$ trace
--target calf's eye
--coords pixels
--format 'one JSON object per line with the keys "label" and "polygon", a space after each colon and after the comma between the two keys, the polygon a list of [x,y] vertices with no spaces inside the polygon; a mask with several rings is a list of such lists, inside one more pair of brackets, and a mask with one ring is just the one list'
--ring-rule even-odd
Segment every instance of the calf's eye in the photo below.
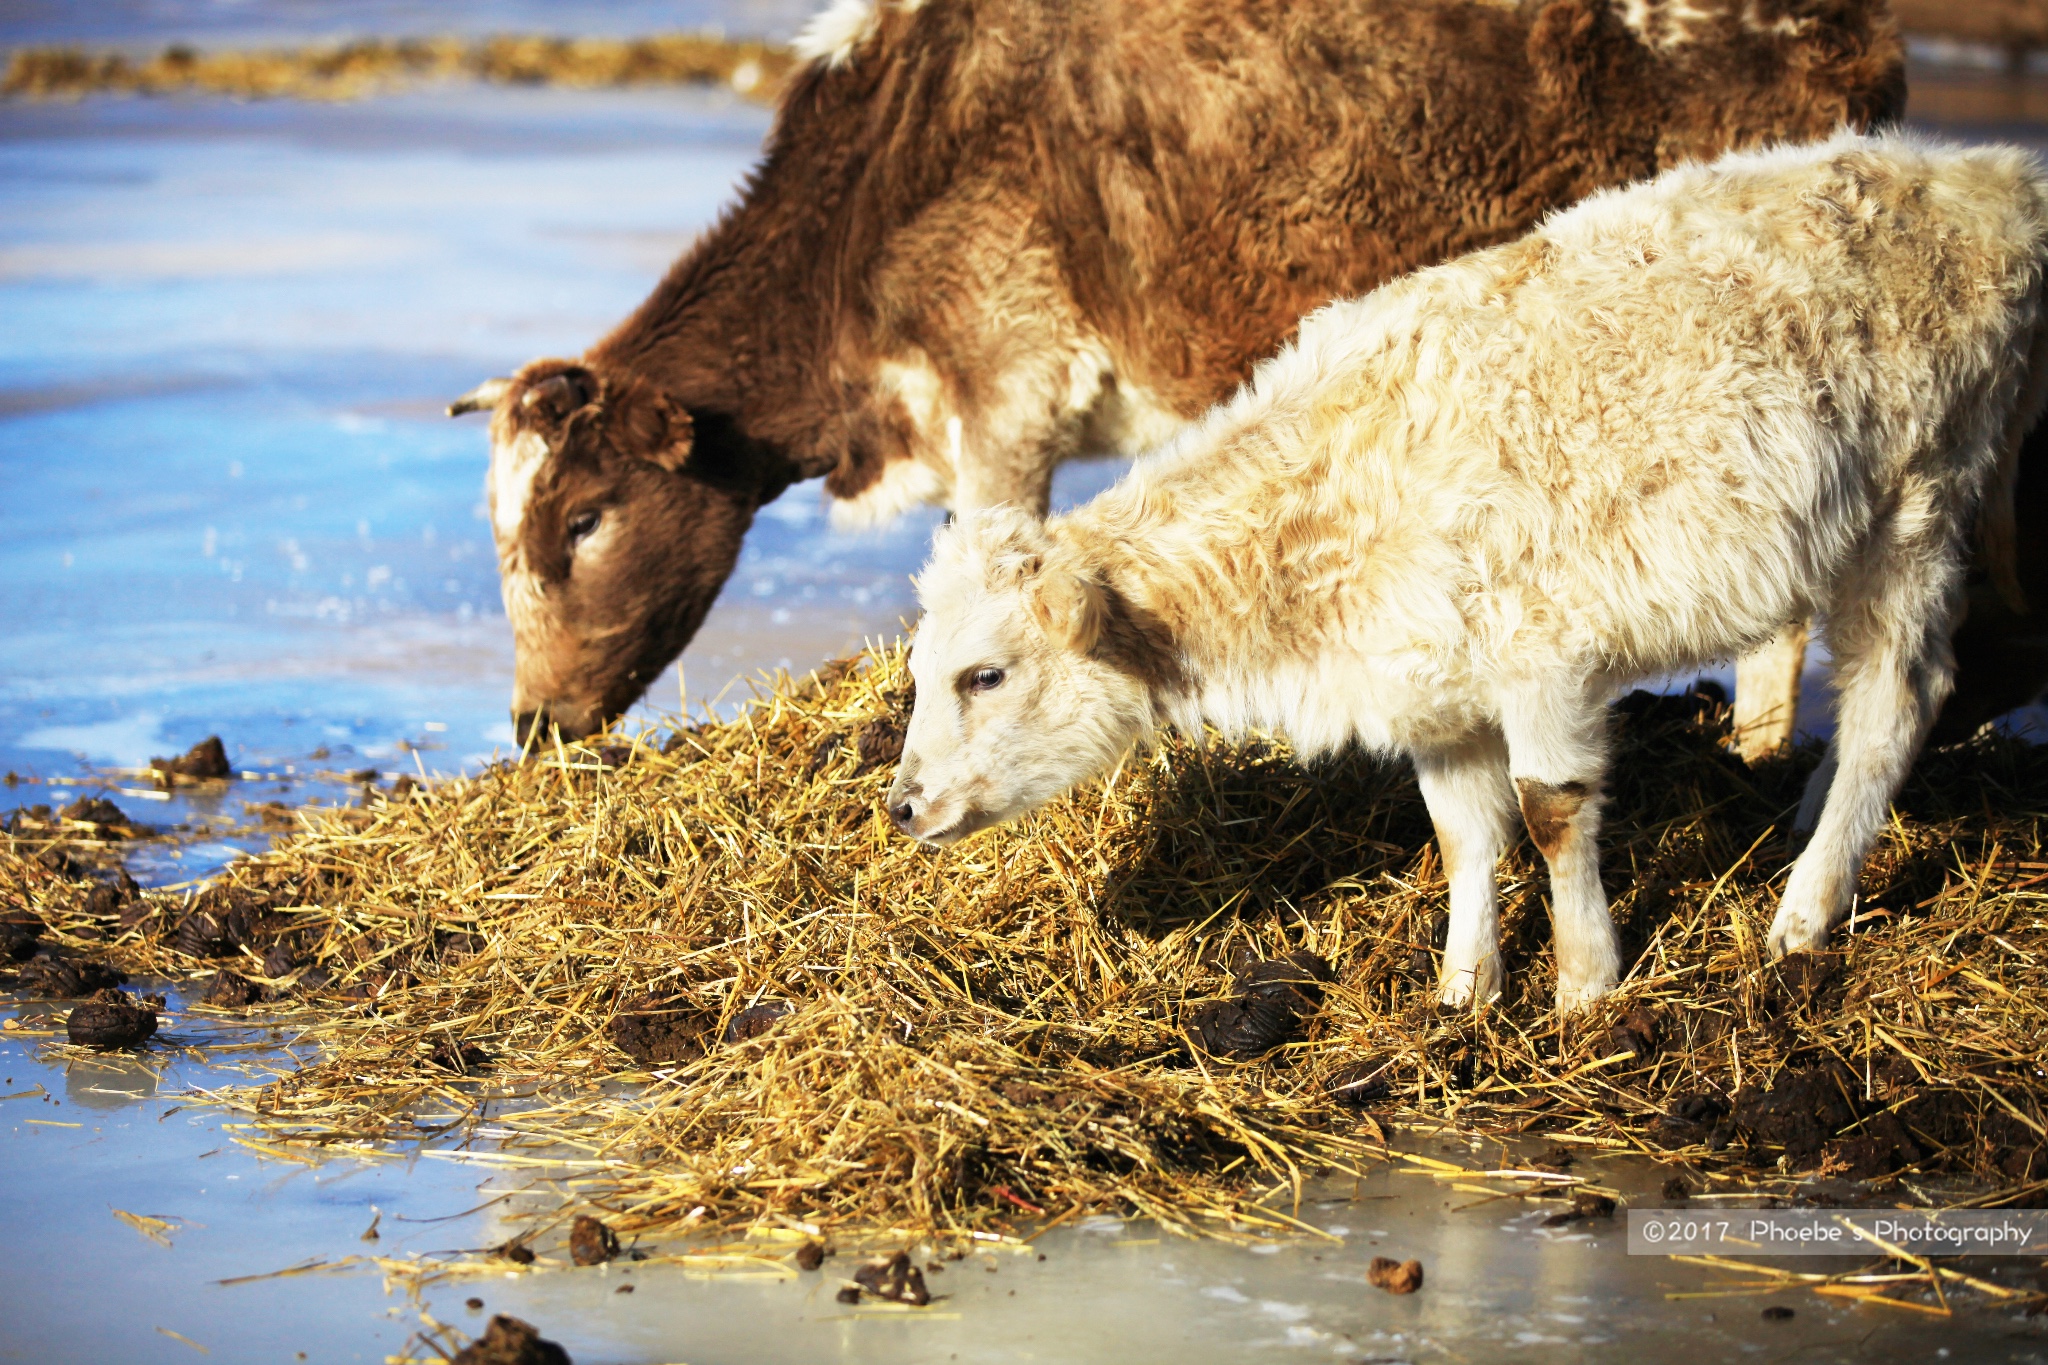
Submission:
{"label": "calf's eye", "polygon": [[969,690],[975,692],[987,692],[1000,685],[1005,675],[1003,670],[995,668],[983,668],[972,673],[969,679]]}
{"label": "calf's eye", "polygon": [[589,510],[580,513],[571,518],[567,524],[567,534],[572,545],[590,535],[598,526],[602,514],[596,510]]}

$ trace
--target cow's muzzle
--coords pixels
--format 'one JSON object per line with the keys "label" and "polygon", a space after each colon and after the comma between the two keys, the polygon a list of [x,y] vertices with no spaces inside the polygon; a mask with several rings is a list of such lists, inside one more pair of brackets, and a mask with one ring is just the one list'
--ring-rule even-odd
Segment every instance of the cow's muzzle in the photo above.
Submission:
{"label": "cow's muzzle", "polygon": [[515,739],[522,751],[530,751],[551,743],[558,737],[564,741],[577,741],[597,732],[603,726],[586,723],[582,717],[567,715],[542,707],[525,711],[515,711],[512,716]]}

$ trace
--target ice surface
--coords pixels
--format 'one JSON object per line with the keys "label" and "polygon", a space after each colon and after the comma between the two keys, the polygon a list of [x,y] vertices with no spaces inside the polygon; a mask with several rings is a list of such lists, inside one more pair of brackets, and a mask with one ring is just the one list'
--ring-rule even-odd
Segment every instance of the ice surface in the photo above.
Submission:
{"label": "ice surface", "polygon": [[[768,114],[718,93],[448,89],[344,106],[119,100],[10,109],[0,140],[0,582],[0,767],[49,774],[86,760],[133,764],[219,731],[243,764],[290,760],[324,744],[390,767],[414,743],[432,768],[471,767],[509,740],[510,646],[481,499],[486,443],[480,421],[448,422],[447,399],[540,353],[578,351],[624,314],[725,201],[756,156]],[[734,586],[685,660],[694,698],[714,695],[765,666],[807,667],[872,635],[893,634],[910,608],[907,583],[933,516],[867,538],[831,534],[812,486],[788,493],[751,538]],[[654,706],[679,707],[674,672],[653,689]]]}

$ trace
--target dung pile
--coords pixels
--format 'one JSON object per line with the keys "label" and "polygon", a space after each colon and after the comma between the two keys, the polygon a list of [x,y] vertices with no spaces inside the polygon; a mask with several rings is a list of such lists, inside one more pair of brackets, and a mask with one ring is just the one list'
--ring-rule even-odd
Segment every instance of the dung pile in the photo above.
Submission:
{"label": "dung pile", "polygon": [[23,48],[10,52],[0,96],[31,99],[73,99],[95,93],[216,95],[249,98],[358,99],[430,81],[469,80],[491,83],[589,88],[659,85],[723,85],[750,97],[770,99],[795,60],[786,49],[753,40],[729,40],[713,34],[671,33],[628,39],[503,35],[475,41],[453,37],[363,40],[311,48],[200,52],[180,43],[148,57],[73,48]]}
{"label": "dung pile", "polygon": [[1560,1030],[1548,1012],[1554,981],[1540,863],[1525,845],[1503,861],[1508,995],[1480,1014],[1439,1012],[1431,988],[1445,896],[1426,815],[1405,767],[1353,756],[1305,770],[1274,745],[1174,741],[1028,820],[936,853],[895,835],[879,808],[911,695],[901,653],[885,650],[781,686],[733,722],[563,749],[355,809],[309,810],[271,854],[238,864],[189,904],[154,895],[116,920],[93,920],[82,888],[37,861],[45,846],[16,836],[0,859],[0,898],[33,911],[52,945],[138,974],[233,974],[233,1000],[290,1016],[320,1054],[295,1074],[237,1097],[275,1144],[365,1143],[471,1134],[470,1148],[582,1153],[576,1192],[624,1236],[772,1224],[958,1235],[1095,1210],[1145,1214],[1180,1232],[1286,1227],[1301,1179],[1375,1158],[1388,1125],[1412,1121],[1671,1156],[1710,1178],[1967,1178],[1978,1202],[2034,1202],[2045,1189],[2043,1037],[2048,751],[1993,737],[1925,758],[1866,874],[1855,929],[1840,951],[1767,966],[1759,956],[1808,752],[1748,769],[1718,746],[1727,715],[1709,694],[1622,703],[1605,864],[1632,974],[1605,1008]]}

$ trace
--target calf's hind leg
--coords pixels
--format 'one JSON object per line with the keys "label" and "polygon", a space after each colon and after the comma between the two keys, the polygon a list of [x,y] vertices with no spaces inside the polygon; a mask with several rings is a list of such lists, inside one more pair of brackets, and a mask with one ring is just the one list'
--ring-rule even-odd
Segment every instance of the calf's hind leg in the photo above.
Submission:
{"label": "calf's hind leg", "polygon": [[1524,821],[1532,840],[1545,857],[1550,873],[1553,935],[1558,971],[1557,1007],[1563,1014],[1591,1005],[1613,987],[1619,976],[1619,947],[1599,874],[1599,814],[1605,770],[1605,709],[1581,680],[1560,681],[1559,685],[1526,687],[1509,696],[1503,720],[1510,768]]}
{"label": "calf's hind leg", "polygon": [[1450,748],[1419,753],[1414,757],[1418,780],[1434,826],[1449,887],[1449,923],[1439,982],[1439,1002],[1459,1008],[1497,996],[1502,984],[1498,927],[1497,862],[1511,831],[1513,792],[1508,775],[1507,749],[1499,733],[1485,730]]}
{"label": "calf's hind leg", "polygon": [[1794,865],[1766,942],[1772,957],[1825,947],[1831,927],[1847,914],[1864,859],[1921,744],[1953,683],[1953,658],[1949,638],[1957,594],[1956,556],[1894,546],[1891,553],[1874,555],[1855,580],[1840,590],[1829,616],[1828,637],[1837,679],[1837,730],[1825,760],[1809,784],[1799,821],[1812,826],[1814,835]]}

